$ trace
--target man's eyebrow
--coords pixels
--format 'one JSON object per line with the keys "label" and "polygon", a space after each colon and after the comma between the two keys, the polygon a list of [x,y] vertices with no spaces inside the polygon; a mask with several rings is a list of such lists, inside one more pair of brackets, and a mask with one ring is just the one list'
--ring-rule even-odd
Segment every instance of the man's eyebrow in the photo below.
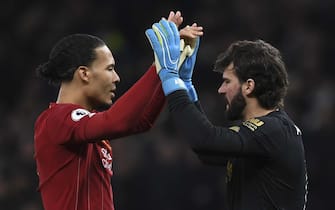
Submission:
{"label": "man's eyebrow", "polygon": [[105,68],[114,68],[115,67],[115,63],[113,64],[106,65],[108,66]]}
{"label": "man's eyebrow", "polygon": [[222,77],[222,80],[225,81],[229,80],[230,79],[226,77]]}

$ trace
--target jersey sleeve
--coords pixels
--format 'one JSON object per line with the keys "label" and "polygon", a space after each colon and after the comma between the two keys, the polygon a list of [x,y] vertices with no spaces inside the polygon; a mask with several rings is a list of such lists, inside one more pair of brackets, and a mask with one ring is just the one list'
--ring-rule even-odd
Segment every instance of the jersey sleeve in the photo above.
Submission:
{"label": "jersey sleeve", "polygon": [[[211,123],[203,112],[188,99],[186,91],[181,90],[173,93],[168,96],[168,102],[169,110],[177,127],[188,141],[194,151],[203,157],[215,157],[215,155],[232,156],[246,156],[250,155],[255,156],[267,156],[271,154],[270,151],[273,151],[273,147],[278,147],[280,143],[275,141],[280,138],[281,134],[276,131],[279,129],[274,129],[272,123],[265,119],[254,119],[242,123],[235,126],[227,127],[216,126]],[[269,138],[269,136],[273,136],[274,134],[277,138]]]}
{"label": "jersey sleeve", "polygon": [[91,113],[77,106],[69,106],[58,109],[52,113],[48,120],[50,135],[62,135],[57,139],[61,145],[62,144],[71,141],[72,143],[77,142],[87,141],[91,142],[98,141],[102,139],[108,139],[110,140],[146,131],[152,127],[163,107],[165,102],[165,97],[162,90],[160,81],[156,73],[156,68],[152,65],[149,69],[137,82],[106,111],[95,113]]}

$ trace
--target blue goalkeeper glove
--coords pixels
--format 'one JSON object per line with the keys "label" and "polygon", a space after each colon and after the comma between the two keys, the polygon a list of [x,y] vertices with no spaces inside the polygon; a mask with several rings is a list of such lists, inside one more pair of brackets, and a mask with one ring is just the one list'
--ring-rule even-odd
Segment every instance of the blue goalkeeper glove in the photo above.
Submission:
{"label": "blue goalkeeper glove", "polygon": [[194,102],[198,100],[197,92],[196,91],[192,83],[192,76],[198,50],[200,42],[200,38],[198,37],[194,40],[191,41],[193,42],[189,44],[191,45],[186,45],[181,53],[181,57],[179,65],[180,65],[179,72],[180,77],[184,82],[187,88],[188,93],[190,100]]}
{"label": "blue goalkeeper glove", "polygon": [[163,19],[158,23],[153,24],[152,29],[147,29],[145,33],[149,41],[154,52],[156,69],[159,76],[162,82],[162,86],[165,96],[177,90],[181,90],[182,89],[187,90],[187,89],[183,81],[179,78],[178,69],[178,64],[180,56],[180,38],[178,30],[175,24],[172,22]]}

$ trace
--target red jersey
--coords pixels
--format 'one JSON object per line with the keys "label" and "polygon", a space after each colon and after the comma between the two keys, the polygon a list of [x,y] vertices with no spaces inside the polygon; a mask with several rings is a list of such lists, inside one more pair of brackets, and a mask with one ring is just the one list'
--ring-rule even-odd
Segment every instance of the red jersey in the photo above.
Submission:
{"label": "red jersey", "polygon": [[38,118],[35,124],[35,133],[34,137],[35,145],[35,156],[39,178],[39,189],[45,210],[114,210],[112,187],[111,185],[112,167],[112,149],[108,140],[110,140],[137,133],[143,132],[149,129],[157,118],[165,102],[165,98],[161,88],[161,84],[153,65],[142,78],[138,81],[121,97],[116,102],[113,106],[104,112],[92,113],[78,105],[72,104],[58,104],[52,103],[49,108],[42,113]]}

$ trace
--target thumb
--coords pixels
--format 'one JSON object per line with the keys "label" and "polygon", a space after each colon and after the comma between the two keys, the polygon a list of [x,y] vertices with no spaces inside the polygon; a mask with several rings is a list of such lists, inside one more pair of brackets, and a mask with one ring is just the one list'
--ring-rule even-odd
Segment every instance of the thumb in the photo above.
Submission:
{"label": "thumb", "polygon": [[190,45],[187,45],[184,49],[186,56],[190,56],[193,52],[194,51],[191,47]]}

